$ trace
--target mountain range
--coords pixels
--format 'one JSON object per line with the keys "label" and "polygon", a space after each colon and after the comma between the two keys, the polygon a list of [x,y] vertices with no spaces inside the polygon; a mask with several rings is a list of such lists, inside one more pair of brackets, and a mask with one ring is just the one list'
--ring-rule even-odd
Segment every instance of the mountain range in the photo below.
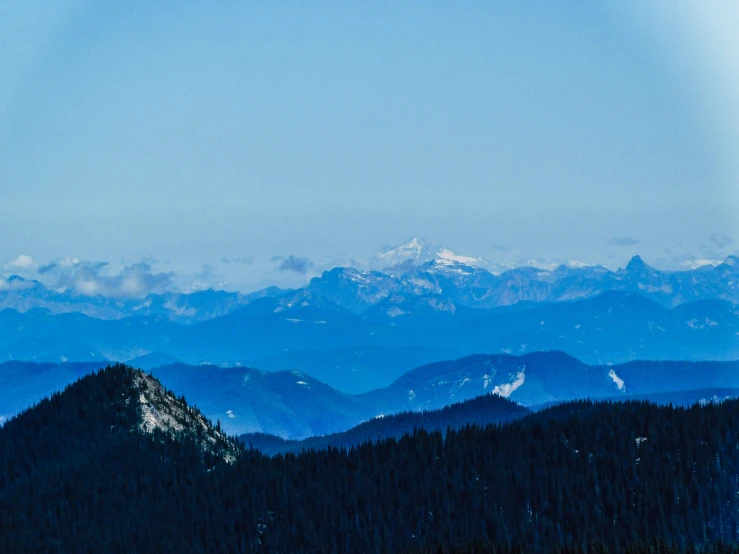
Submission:
{"label": "mountain range", "polygon": [[355,395],[385,387],[416,366],[478,353],[524,354],[537,351],[561,350],[591,365],[617,364],[635,360],[739,360],[739,258],[729,257],[722,264],[683,271],[661,271],[648,266],[638,255],[625,268],[616,270],[574,262],[551,269],[523,266],[497,273],[485,260],[458,254],[417,237],[403,245],[381,251],[370,264],[382,269],[333,268],[295,291],[272,287],[249,294],[210,290],[189,294],[173,293],[150,295],[141,299],[83,296],[47,288],[42,283],[11,276],[0,291],[0,359],[46,363],[87,362],[101,364],[111,361],[124,362],[148,369],[175,363],[251,367],[269,371],[298,370],[339,391]]}
{"label": "mountain range", "polygon": [[[477,355],[420,366],[404,374],[386,387],[355,395],[343,393],[298,370],[270,372],[244,367],[195,366],[172,364],[152,369],[150,373],[176,394],[185,396],[209,418],[220,421],[225,431],[232,434],[263,433],[294,440],[346,431],[359,424],[376,418],[404,412],[429,412],[492,393],[527,407],[534,407],[582,398],[647,399],[678,404],[734,396],[739,386],[739,362],[662,362],[640,361],[617,365],[588,365],[562,352],[537,352],[519,356],[504,354]],[[0,365],[0,378],[4,385],[0,392],[0,416],[7,419],[86,374],[97,370],[103,364],[34,364],[26,362],[7,362]]]}
{"label": "mountain range", "polygon": [[699,300],[724,300],[735,304],[739,303],[739,258],[731,256],[717,266],[707,265],[683,271],[663,271],[650,267],[638,256],[634,256],[625,267],[615,270],[574,260],[554,267],[549,263],[528,260],[524,265],[494,264],[479,258],[461,255],[429,241],[416,237],[401,245],[380,251],[369,263],[357,263],[357,267],[338,267],[325,272],[297,291],[269,287],[249,294],[210,289],[191,293],[151,294],[143,298],[113,298],[100,295],[90,296],[50,288],[35,280],[28,280],[16,275],[0,281],[0,307],[24,312],[34,308],[44,308],[53,313],[76,312],[103,319],[115,319],[136,316],[156,316],[184,324],[193,324],[231,313],[261,298],[279,298],[283,305],[292,305],[306,294],[360,314],[391,299],[395,303],[430,296],[437,299],[437,309],[448,310],[462,308],[486,309],[524,302],[556,302],[591,297],[610,290],[639,293],[666,307]]}
{"label": "mountain range", "polygon": [[224,315],[247,304],[252,300],[273,294],[284,294],[284,290],[271,287],[249,294],[211,289],[189,293],[172,292],[161,294],[150,294],[143,298],[113,297],[101,295],[89,295],[79,294],[66,290],[55,290],[36,280],[29,280],[17,275],[11,275],[8,279],[0,281],[0,309],[8,309],[24,312],[40,308],[54,314],[77,313],[100,319],[111,320],[129,317],[156,316],[183,324],[190,324]]}
{"label": "mountain range", "polygon": [[589,364],[621,363],[637,359],[739,360],[739,309],[725,300],[707,300],[684,303],[669,309],[637,293],[610,291],[591,298],[564,302],[526,302],[486,310],[460,307],[431,295],[406,299],[390,298],[360,315],[308,290],[286,296],[261,298],[232,313],[192,325],[181,325],[161,316],[140,316],[109,320],[98,319],[77,313],[54,314],[38,308],[23,313],[7,309],[0,312],[0,359],[42,362],[101,362],[121,360],[149,368],[177,361],[192,365],[202,364],[255,367],[273,371],[297,369],[341,391],[356,394],[386,386],[417,365],[478,353],[499,353],[522,354],[543,350],[562,350]]}

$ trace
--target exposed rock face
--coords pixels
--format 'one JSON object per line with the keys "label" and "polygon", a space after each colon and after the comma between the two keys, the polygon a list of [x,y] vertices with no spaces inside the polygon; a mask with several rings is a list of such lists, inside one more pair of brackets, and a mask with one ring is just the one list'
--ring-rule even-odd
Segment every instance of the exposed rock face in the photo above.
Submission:
{"label": "exposed rock face", "polygon": [[224,449],[224,460],[231,462],[235,460],[235,453],[238,448],[235,443],[224,434],[220,429],[213,426],[198,409],[187,405],[183,399],[178,399],[170,392],[165,389],[159,381],[152,376],[138,370],[133,370],[134,374],[133,380],[139,406],[140,420],[138,429],[146,433],[152,433],[158,430],[174,437],[183,433],[197,437],[203,449]]}

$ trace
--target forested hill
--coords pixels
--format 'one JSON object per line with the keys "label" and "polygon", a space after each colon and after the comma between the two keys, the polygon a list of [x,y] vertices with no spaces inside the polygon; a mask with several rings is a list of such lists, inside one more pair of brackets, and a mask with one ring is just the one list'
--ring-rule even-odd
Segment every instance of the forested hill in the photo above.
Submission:
{"label": "forested hill", "polygon": [[346,450],[336,448],[270,457],[248,449],[229,459],[231,442],[185,404],[142,373],[117,366],[88,377],[9,422],[0,431],[0,552],[439,552],[461,547],[466,551],[555,552],[563,545],[579,548],[596,541],[612,552],[625,552],[632,543],[675,542],[679,548],[739,540],[739,400],[684,409],[636,402],[610,403],[577,402],[551,408],[504,425],[468,426],[445,433],[423,431]]}
{"label": "forested hill", "polygon": [[0,487],[3,497],[17,485],[30,480],[40,485],[53,480],[52,476],[63,469],[75,470],[101,459],[118,458],[157,449],[156,443],[168,448],[175,444],[195,448],[199,459],[212,465],[217,458],[232,460],[237,452],[236,443],[208,421],[199,411],[166,389],[155,379],[141,371],[121,365],[115,365],[86,376],[7,422],[0,430]]}
{"label": "forested hill", "polygon": [[348,448],[368,442],[376,442],[390,438],[398,439],[416,429],[446,432],[447,428],[458,429],[470,424],[484,427],[489,424],[502,424],[525,416],[530,413],[527,408],[496,394],[488,394],[438,410],[415,412],[408,412],[374,418],[344,432],[308,438],[303,440],[285,440],[276,436],[259,433],[243,434],[239,438],[246,446],[270,455],[289,452],[299,453],[304,450],[326,448],[330,446]]}

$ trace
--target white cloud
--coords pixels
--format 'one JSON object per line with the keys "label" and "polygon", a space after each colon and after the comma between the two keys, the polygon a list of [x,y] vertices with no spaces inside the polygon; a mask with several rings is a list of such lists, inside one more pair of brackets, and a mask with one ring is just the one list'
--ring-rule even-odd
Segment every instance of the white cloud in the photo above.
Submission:
{"label": "white cloud", "polygon": [[95,281],[87,280],[80,280],[75,283],[75,287],[76,291],[80,294],[89,296],[93,296],[98,294],[99,288]]}
{"label": "white cloud", "polygon": [[30,269],[36,266],[36,264],[32,257],[25,255],[20,255],[16,258],[6,263],[4,267],[8,270],[25,270]]}
{"label": "white cloud", "polygon": [[40,267],[38,273],[47,284],[58,290],[65,290],[79,295],[92,296],[98,295],[112,297],[139,298],[149,294],[166,292],[174,289],[173,278],[173,272],[161,273],[154,272],[148,263],[138,263],[126,266],[118,272],[113,271],[106,262],[93,262],[81,261],[76,258],[66,258],[56,262]]}

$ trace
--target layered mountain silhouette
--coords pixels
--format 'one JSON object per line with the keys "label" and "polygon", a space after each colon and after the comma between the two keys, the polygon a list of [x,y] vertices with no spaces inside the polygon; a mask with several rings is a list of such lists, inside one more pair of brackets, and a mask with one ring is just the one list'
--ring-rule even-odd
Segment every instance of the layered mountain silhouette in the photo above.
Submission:
{"label": "layered mountain silhouette", "polygon": [[[194,402],[207,418],[220,421],[224,430],[231,434],[264,433],[292,440],[347,431],[360,423],[402,412],[427,412],[486,395],[494,394],[531,408],[581,398],[625,399],[633,398],[680,403],[731,397],[739,386],[739,362],[665,362],[642,361],[616,365],[588,365],[562,352],[536,352],[519,356],[503,354],[468,356],[460,359],[424,365],[406,373],[386,387],[355,395],[343,393],[298,370],[269,372],[246,367],[192,366],[174,364],[151,369],[152,375],[170,389]],[[45,396],[61,389],[78,377],[99,367],[94,364],[38,364],[8,362],[0,365],[0,378],[5,385],[0,391],[0,416],[7,419]]]}
{"label": "layered mountain silhouette", "polygon": [[528,409],[497,394],[488,394],[437,410],[404,412],[397,414],[376,417],[344,432],[312,437],[302,440],[286,440],[276,436],[259,433],[244,434],[239,437],[246,447],[258,449],[263,453],[270,455],[289,452],[298,453],[305,450],[335,447],[349,448],[390,438],[398,439],[419,429],[445,432],[449,429],[459,429],[468,425],[478,425],[484,427],[490,424],[502,424],[522,417],[530,413]]}
{"label": "layered mountain silhouette", "polygon": [[565,302],[521,302],[515,305],[482,310],[459,306],[438,296],[390,297],[360,315],[308,290],[280,298],[263,298],[229,314],[186,327],[157,316],[140,316],[106,321],[75,313],[55,314],[39,308],[23,313],[12,310],[0,310],[0,359],[42,362],[79,362],[136,361],[148,368],[174,361],[195,365],[201,364],[256,367],[269,370],[299,370],[343,392],[355,394],[386,386],[403,374],[418,365],[482,352],[520,354],[543,350],[562,350],[589,364],[622,363],[637,359],[731,360],[739,358],[739,310],[727,300],[706,300],[684,303],[669,309],[637,293],[609,291],[594,297]]}
{"label": "layered mountain silhouette", "polygon": [[[692,301],[717,299],[739,304],[739,257],[730,256],[721,264],[680,271],[662,271],[648,266],[640,256],[634,256],[624,268],[613,270],[601,266],[572,261],[555,267],[532,260],[521,266],[497,265],[476,257],[462,255],[417,237],[397,247],[390,247],[378,253],[369,264],[371,268],[337,267],[314,279],[297,293],[309,292],[314,298],[321,298],[360,314],[390,297],[412,297],[434,295],[457,306],[484,309],[510,305],[525,301],[556,302],[595,296],[609,290],[637,292],[666,307]],[[42,307],[53,313],[76,312],[103,319],[115,319],[134,316],[155,316],[183,324],[197,323],[233,312],[261,298],[280,298],[289,305],[291,292],[273,287],[247,294],[212,290],[183,293],[152,294],[140,299],[88,296],[46,287],[42,283],[16,276],[0,280],[0,308],[11,308],[22,312]]]}

